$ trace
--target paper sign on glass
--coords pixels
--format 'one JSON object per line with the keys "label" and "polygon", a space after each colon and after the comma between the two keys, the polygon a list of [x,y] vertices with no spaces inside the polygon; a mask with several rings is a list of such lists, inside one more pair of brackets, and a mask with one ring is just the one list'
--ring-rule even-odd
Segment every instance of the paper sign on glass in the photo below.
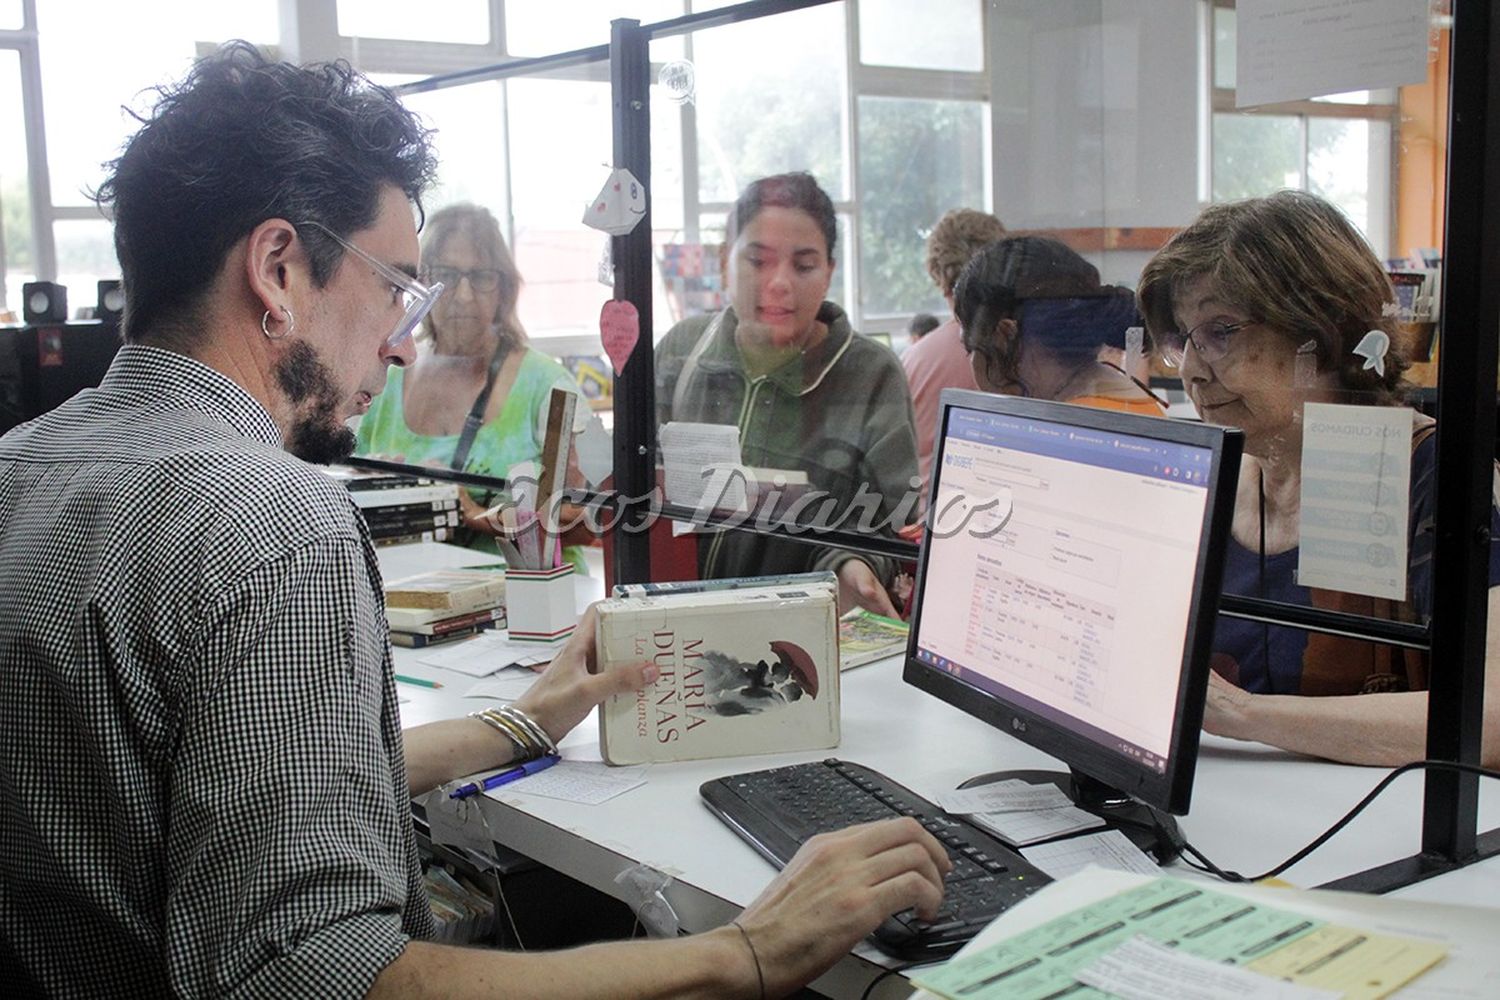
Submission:
{"label": "paper sign on glass", "polygon": [[741,443],[737,426],[693,422],[673,421],[662,425],[658,436],[663,456],[665,497],[668,502],[707,509],[718,507],[740,511],[748,509],[744,478],[720,477],[716,480],[709,470],[735,467],[741,459]]}
{"label": "paper sign on glass", "polygon": [[1423,0],[1240,0],[1236,7],[1236,104],[1243,107],[1425,82],[1427,78],[1428,44],[1428,4]]}
{"label": "paper sign on glass", "polygon": [[581,221],[586,225],[603,231],[613,236],[622,236],[632,231],[644,216],[646,211],[646,192],[643,184],[625,168],[616,168],[586,209]]}
{"label": "paper sign on glass", "polygon": [[1302,586],[1348,592],[1402,601],[1407,597],[1408,521],[1412,412],[1406,408],[1307,403],[1304,414],[1298,583]]}

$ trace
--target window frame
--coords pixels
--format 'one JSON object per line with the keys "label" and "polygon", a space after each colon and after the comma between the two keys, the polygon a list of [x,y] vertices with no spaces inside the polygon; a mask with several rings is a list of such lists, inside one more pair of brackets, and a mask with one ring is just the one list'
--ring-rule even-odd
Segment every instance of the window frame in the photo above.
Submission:
{"label": "window frame", "polygon": [[[30,220],[33,266],[36,280],[56,280],[56,251],[52,224],[60,218],[98,218],[98,209],[78,211],[53,206],[46,149],[36,11],[36,0],[22,0],[22,28],[13,30],[0,30],[0,49],[15,51],[19,54],[21,98],[27,166],[27,186],[30,203]],[[8,309],[5,282],[8,266],[2,231],[0,232],[0,310]]]}
{"label": "window frame", "polygon": [[[1401,252],[1395,247],[1398,204],[1398,185],[1399,134],[1401,115],[1398,91],[1392,90],[1388,99],[1359,104],[1308,99],[1255,106],[1255,110],[1297,119],[1299,142],[1299,190],[1308,191],[1308,142],[1309,126],[1312,119],[1337,121],[1358,120],[1385,123],[1388,129],[1383,156],[1386,166],[1382,191],[1368,191],[1371,237],[1377,228],[1391,256]],[[1202,20],[1203,78],[1206,91],[1203,145],[1205,158],[1200,199],[1206,203],[1213,202],[1213,181],[1217,166],[1213,124],[1216,116],[1245,111],[1236,105],[1236,89],[1216,86],[1215,11],[1236,9],[1236,0],[1203,0],[1205,15]]]}

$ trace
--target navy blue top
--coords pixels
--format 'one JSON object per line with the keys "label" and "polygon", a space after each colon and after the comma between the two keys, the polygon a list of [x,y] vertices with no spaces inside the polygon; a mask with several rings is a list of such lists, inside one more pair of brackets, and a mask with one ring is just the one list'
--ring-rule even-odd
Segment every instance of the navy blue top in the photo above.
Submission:
{"label": "navy blue top", "polygon": [[[1305,652],[1310,632],[1221,616],[1215,628],[1213,665],[1216,670],[1245,690],[1255,693],[1301,694]],[[1394,606],[1398,619],[1425,623],[1431,614],[1432,568],[1434,541],[1432,499],[1435,470],[1436,435],[1430,435],[1413,449],[1411,464],[1408,563],[1408,602]],[[1311,591],[1294,580],[1300,552],[1297,548],[1266,557],[1264,589],[1260,585],[1259,554],[1231,540],[1227,550],[1222,593],[1270,600],[1302,606],[1313,606]],[[1500,586],[1500,512],[1492,508],[1489,586]],[[1350,647],[1372,645],[1354,640],[1341,640]]]}

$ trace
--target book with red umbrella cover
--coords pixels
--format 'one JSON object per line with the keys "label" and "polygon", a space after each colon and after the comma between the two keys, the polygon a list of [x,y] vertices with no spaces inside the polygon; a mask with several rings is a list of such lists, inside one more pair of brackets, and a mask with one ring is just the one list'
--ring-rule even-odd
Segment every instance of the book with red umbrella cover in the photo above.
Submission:
{"label": "book with red umbrella cover", "polygon": [[835,597],[829,587],[806,585],[757,587],[701,593],[669,593],[609,599],[598,604],[598,659],[601,671],[631,662],[652,661],[659,669],[658,679],[648,687],[610,698],[600,708],[600,742],[603,759],[614,765],[773,753],[837,747],[840,736],[838,625]]}

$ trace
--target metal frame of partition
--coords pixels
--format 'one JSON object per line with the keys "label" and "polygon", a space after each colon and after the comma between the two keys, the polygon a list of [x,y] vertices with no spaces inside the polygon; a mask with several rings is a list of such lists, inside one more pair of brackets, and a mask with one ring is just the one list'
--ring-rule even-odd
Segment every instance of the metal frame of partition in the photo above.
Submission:
{"label": "metal frame of partition", "polygon": [[[1434,613],[1428,627],[1236,597],[1222,598],[1221,613],[1282,625],[1365,638],[1429,651],[1446,669],[1434,671],[1428,701],[1428,759],[1475,765],[1480,759],[1488,586],[1488,559],[1500,325],[1500,287],[1481,276],[1500,272],[1500,18],[1486,0],[1454,0],[1442,314],[1446,333],[1439,362]],[[633,19],[613,21],[610,44],[436,77],[396,88],[409,94],[606,60],[610,62],[615,166],[630,169],[648,190],[647,215],[630,235],[613,238],[614,298],[634,304],[644,333],[652,330],[650,88],[650,40],[829,3],[834,0],[759,0],[643,26]],[[614,495],[573,491],[582,502],[617,507],[613,572],[619,582],[646,582],[651,571],[648,537],[641,529],[655,514],[691,520],[693,509],[654,502],[656,446],[654,344],[644,335],[615,381]],[[1478,777],[1435,769],[1427,773],[1420,852],[1330,884],[1340,888],[1384,892],[1500,853],[1500,830],[1477,834]],[[915,558],[917,549],[908,542],[827,531],[815,541],[879,555]],[[772,526],[740,527],[803,539]]]}
{"label": "metal frame of partition", "polygon": [[[1500,287],[1484,277],[1500,269],[1500,34],[1500,18],[1486,0],[1455,0],[1450,87],[1450,111],[1444,235],[1443,342],[1439,358],[1433,614],[1429,635],[1432,661],[1448,668],[1432,671],[1428,701],[1427,758],[1475,765],[1480,761],[1488,604],[1488,576],[1500,314]],[[1336,887],[1384,892],[1500,853],[1500,829],[1478,834],[1478,776],[1441,769],[1427,772],[1420,853],[1337,881]]]}

